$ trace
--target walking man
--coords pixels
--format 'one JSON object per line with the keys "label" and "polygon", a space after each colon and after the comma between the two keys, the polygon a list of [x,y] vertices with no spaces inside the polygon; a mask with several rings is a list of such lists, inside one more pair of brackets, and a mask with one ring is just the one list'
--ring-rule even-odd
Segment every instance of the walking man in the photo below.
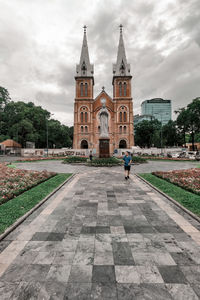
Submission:
{"label": "walking man", "polygon": [[123,158],[124,162],[125,178],[126,180],[129,179],[130,170],[132,161],[132,157],[131,157],[129,152],[127,151],[126,150],[125,155]]}

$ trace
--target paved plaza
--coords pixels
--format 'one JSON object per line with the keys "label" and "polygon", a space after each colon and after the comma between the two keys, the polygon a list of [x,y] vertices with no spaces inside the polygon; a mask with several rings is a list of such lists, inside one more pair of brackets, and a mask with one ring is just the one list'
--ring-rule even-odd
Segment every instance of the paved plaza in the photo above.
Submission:
{"label": "paved plaza", "polygon": [[195,300],[200,298],[200,237],[199,224],[170,203],[167,199],[156,192],[133,174],[129,180],[125,182],[122,168],[101,168],[97,169],[87,168],[84,173],[77,174],[53,196],[31,215],[15,230],[0,243],[0,299],[27,299],[111,299],[126,300],[139,299],[166,300],[170,299],[181,300]]}

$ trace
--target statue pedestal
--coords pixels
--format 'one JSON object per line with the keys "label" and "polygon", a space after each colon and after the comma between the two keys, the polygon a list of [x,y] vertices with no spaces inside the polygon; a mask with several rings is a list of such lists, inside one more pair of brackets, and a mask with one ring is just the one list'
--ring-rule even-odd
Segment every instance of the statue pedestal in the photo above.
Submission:
{"label": "statue pedestal", "polygon": [[102,158],[106,158],[110,157],[109,144],[109,138],[100,138],[99,141],[99,157]]}

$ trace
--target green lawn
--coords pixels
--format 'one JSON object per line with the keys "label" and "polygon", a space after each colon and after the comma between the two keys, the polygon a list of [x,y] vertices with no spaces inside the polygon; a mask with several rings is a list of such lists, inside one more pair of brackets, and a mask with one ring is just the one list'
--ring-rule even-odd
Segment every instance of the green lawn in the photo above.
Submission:
{"label": "green lawn", "polygon": [[199,216],[200,216],[200,196],[192,193],[181,188],[169,182],[159,178],[151,174],[147,173],[141,173],[143,174],[138,174],[153,185],[160,190],[181,204],[189,210]]}
{"label": "green lawn", "polygon": [[57,174],[57,175],[38,185],[18,196],[1,205],[0,208],[0,233],[2,233],[11,225],[18,219],[26,213],[42,200],[62,183],[69,177],[72,175],[70,174]]}

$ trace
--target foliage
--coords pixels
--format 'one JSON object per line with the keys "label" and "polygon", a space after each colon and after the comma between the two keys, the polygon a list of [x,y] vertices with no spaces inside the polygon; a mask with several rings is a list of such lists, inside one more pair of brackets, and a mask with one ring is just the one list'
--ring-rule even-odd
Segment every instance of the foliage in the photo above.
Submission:
{"label": "foliage", "polygon": [[44,181],[53,176],[55,176],[56,173],[49,172],[43,171],[42,172],[34,171],[21,170],[13,168],[9,168],[6,164],[0,164],[0,204],[4,203],[20,194],[41,182]]}
{"label": "foliage", "polygon": [[7,228],[13,224],[16,220],[22,216],[31,209],[42,200],[50,193],[54,190],[68,178],[72,174],[57,174],[57,175],[40,184],[35,187],[34,187],[20,195],[5,203],[0,206],[0,233],[4,232]]}
{"label": "foliage", "polygon": [[132,156],[132,162],[135,163],[147,163],[147,159],[143,158],[139,156]]}
{"label": "foliage", "polygon": [[193,169],[183,170],[177,170],[165,172],[153,172],[152,174],[166,180],[183,188],[192,192],[200,195],[200,169],[196,168]]}
{"label": "foliage", "polygon": [[[73,131],[73,127],[69,127],[61,124],[58,120],[51,119],[51,114],[40,106],[36,106],[31,102],[25,103],[21,101],[15,102],[10,100],[7,90],[0,87],[0,137],[0,142],[10,138],[20,143],[24,148],[27,141],[31,142],[35,142],[36,148],[45,148],[47,145],[47,131],[48,133],[48,143],[49,148],[53,148],[72,147]],[[2,94],[4,98],[1,98]]]}
{"label": "foliage", "polygon": [[154,144],[155,146],[159,144],[160,142],[159,134],[160,134],[161,123],[157,120],[154,120],[150,121],[144,120],[135,126],[135,144],[141,147],[150,147]]}
{"label": "foliage", "polygon": [[91,161],[93,162],[89,162],[90,165],[95,166],[109,166],[120,165],[124,162],[122,160],[115,157],[112,157],[108,158],[96,158]]}
{"label": "foliage", "polygon": [[83,162],[81,163],[87,162],[87,157],[75,156],[70,156],[66,158],[65,158],[63,162],[63,163],[67,164],[65,163],[79,163]]}
{"label": "foliage", "polygon": [[160,190],[175,200],[194,213],[200,216],[200,196],[192,193],[183,189],[183,188],[177,186],[167,181],[157,177],[151,174],[145,173],[141,174],[138,174],[142,177]]}
{"label": "foliage", "polygon": [[186,141],[186,134],[190,134],[190,140],[192,143],[193,151],[195,150],[194,148],[195,138],[199,139],[200,123],[200,97],[193,99],[193,101],[189,104],[188,104],[186,108],[182,108],[175,112],[178,114],[177,121],[177,125],[179,130],[182,135],[184,143],[185,145]]}

